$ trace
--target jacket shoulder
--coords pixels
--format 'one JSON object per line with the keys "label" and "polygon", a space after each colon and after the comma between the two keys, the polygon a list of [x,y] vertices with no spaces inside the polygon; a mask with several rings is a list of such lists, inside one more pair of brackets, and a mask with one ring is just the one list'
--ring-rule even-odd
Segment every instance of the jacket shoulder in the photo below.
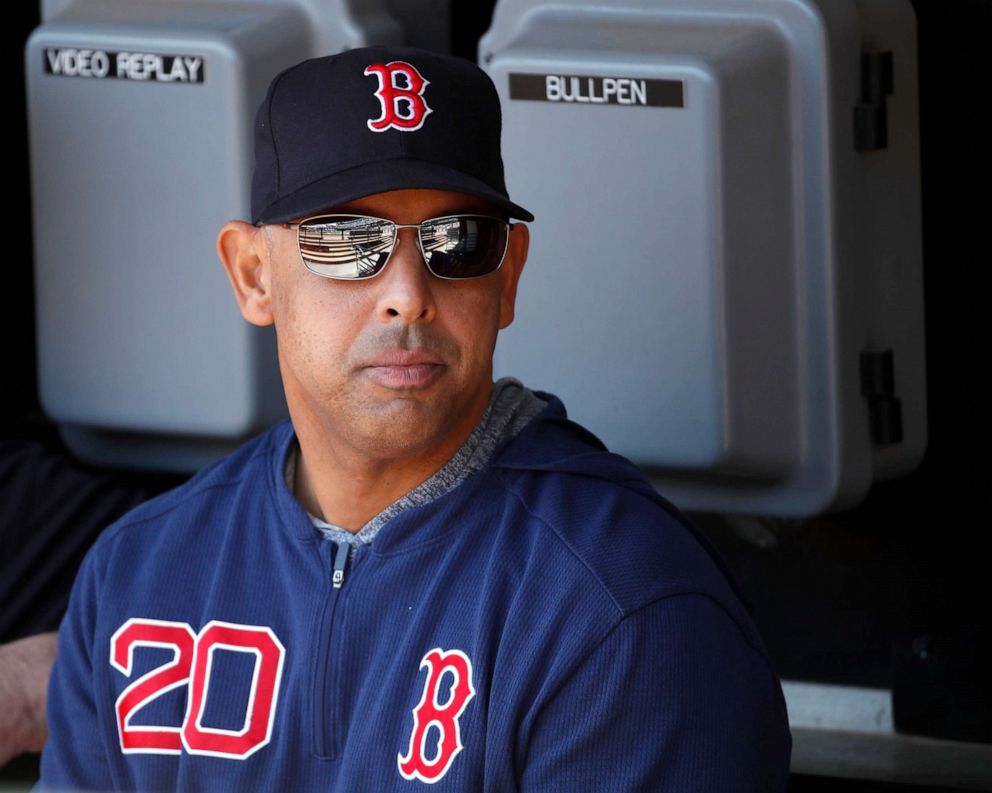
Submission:
{"label": "jacket shoulder", "polygon": [[609,598],[622,618],[663,599],[695,594],[712,600],[736,623],[751,644],[761,644],[736,582],[711,544],[674,505],[658,494],[640,470],[627,459],[612,453],[587,430],[554,413],[526,429],[497,461],[497,472],[503,486],[535,524],[578,562],[593,584]]}
{"label": "jacket shoulder", "polygon": [[121,535],[148,525],[160,525],[173,522],[187,522],[201,512],[215,507],[218,503],[236,499],[240,490],[240,496],[255,497],[264,491],[262,487],[273,474],[275,460],[273,456],[283,453],[293,433],[291,424],[287,420],[250,440],[228,456],[203,468],[188,481],[137,506],[106,528],[93,548],[115,542]]}

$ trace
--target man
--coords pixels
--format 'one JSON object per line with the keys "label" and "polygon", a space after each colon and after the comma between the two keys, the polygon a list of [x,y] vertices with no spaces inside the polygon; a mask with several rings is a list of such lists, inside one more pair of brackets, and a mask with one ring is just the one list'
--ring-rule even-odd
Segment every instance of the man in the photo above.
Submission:
{"label": "man", "polygon": [[419,51],[372,48],[305,62],[277,76],[257,116],[251,224],[232,221],[221,230],[217,247],[246,320],[276,327],[280,365],[291,418],[172,493],[147,503],[108,529],[84,563],[62,631],[50,693],[50,740],[43,757],[44,785],[92,789],[412,790],[427,784],[458,791],[784,790],[790,741],[780,686],[736,591],[700,541],[632,466],[567,419],[560,401],[509,380],[492,383],[492,354],[498,330],[510,324],[528,240],[528,229],[505,218],[533,219],[507,197],[499,152],[500,106],[489,78],[468,62]]}

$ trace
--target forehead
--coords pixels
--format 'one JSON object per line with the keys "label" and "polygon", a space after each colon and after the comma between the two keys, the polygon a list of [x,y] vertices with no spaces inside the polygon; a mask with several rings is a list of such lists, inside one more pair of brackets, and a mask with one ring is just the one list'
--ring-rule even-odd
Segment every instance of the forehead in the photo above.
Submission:
{"label": "forehead", "polygon": [[467,213],[500,216],[499,211],[486,200],[467,194],[441,190],[419,189],[407,189],[374,194],[329,208],[326,213],[347,213],[369,215],[385,218],[398,223],[418,223],[427,219],[446,215]]}

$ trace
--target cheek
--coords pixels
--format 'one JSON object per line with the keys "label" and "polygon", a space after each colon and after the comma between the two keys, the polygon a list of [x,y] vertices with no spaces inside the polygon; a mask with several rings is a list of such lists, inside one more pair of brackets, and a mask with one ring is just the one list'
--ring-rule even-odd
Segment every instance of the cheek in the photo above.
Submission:
{"label": "cheek", "polygon": [[492,288],[473,290],[470,295],[461,295],[447,306],[441,305],[439,315],[448,318],[446,324],[458,339],[465,357],[474,361],[482,361],[488,366],[491,362],[492,353],[500,321],[499,291]]}
{"label": "cheek", "polygon": [[273,294],[273,309],[280,357],[293,366],[299,379],[312,381],[331,370],[343,367],[348,358],[348,352],[359,332],[362,308],[356,295],[350,294],[348,290],[336,290],[335,294],[330,294],[335,283],[325,284],[321,282],[308,283],[306,278]]}

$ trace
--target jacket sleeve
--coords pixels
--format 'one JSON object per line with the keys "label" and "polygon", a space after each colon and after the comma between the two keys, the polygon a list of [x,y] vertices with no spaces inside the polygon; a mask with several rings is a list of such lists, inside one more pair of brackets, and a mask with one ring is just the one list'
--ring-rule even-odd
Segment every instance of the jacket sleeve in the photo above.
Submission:
{"label": "jacket sleeve", "polygon": [[576,667],[535,721],[523,767],[520,789],[528,792],[581,790],[679,793],[683,791],[752,793],[786,791],[792,742],[780,684],[762,649],[749,643],[745,634],[717,602],[704,595],[690,594],[665,598],[623,618],[608,636]]}
{"label": "jacket sleeve", "polygon": [[109,770],[107,751],[105,740],[107,725],[100,723],[96,703],[100,689],[98,675],[106,672],[110,652],[94,646],[98,606],[98,564],[92,551],[84,562],[73,588],[67,613],[59,630],[57,655],[49,683],[47,710],[49,736],[42,754],[40,788],[55,790],[112,790],[114,786]]}

